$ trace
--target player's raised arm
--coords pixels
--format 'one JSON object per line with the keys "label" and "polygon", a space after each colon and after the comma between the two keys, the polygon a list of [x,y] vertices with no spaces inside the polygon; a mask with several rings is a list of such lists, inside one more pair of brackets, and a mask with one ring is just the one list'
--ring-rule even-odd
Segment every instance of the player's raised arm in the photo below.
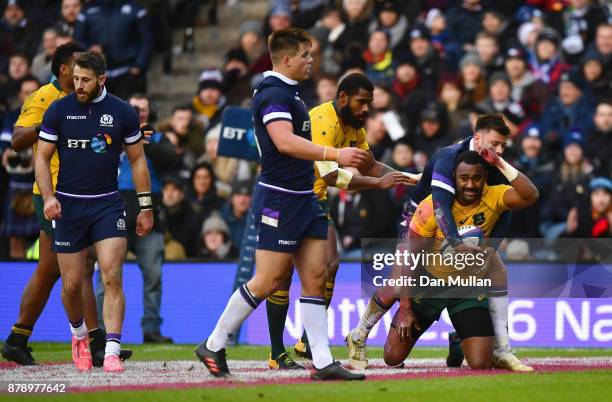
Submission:
{"label": "player's raised arm", "polygon": [[359,167],[366,163],[369,157],[368,152],[355,148],[343,148],[339,149],[332,147],[317,145],[308,140],[293,133],[293,128],[290,122],[283,120],[278,120],[267,124],[267,129],[271,139],[279,152],[299,159],[317,161],[334,161],[344,166],[355,167]]}
{"label": "player's raised arm", "polygon": [[507,162],[503,158],[499,156],[490,148],[483,148],[479,154],[489,163],[498,168],[510,183],[510,185],[513,187],[504,192],[503,199],[504,204],[511,210],[524,208],[533,204],[539,199],[539,192],[535,185],[530,179]]}

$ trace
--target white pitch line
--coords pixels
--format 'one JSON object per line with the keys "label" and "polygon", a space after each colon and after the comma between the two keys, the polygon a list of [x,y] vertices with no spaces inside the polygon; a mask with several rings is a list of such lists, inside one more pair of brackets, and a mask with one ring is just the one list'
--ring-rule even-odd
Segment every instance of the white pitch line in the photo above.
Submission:
{"label": "white pitch line", "polygon": [[[72,364],[59,364],[34,367],[19,367],[0,370],[0,383],[9,382],[65,382],[69,387],[93,388],[111,386],[139,386],[173,384],[193,384],[217,380],[210,375],[204,365],[198,361],[131,361],[124,363],[125,372],[118,374],[108,374],[99,369],[84,373],[78,372]],[[306,370],[294,371],[275,371],[269,370],[265,361],[255,360],[235,360],[227,362],[233,374],[233,382],[245,383],[267,381],[282,382],[282,379],[293,379],[308,378],[310,373]],[[385,376],[403,374],[450,373],[457,370],[447,368],[441,359],[407,359],[405,368],[401,369],[387,368],[382,359],[371,359],[370,363],[375,367],[364,372],[369,375]],[[612,357],[585,357],[583,358],[537,358],[525,359],[527,363],[542,365],[564,365],[570,367],[612,365]]]}

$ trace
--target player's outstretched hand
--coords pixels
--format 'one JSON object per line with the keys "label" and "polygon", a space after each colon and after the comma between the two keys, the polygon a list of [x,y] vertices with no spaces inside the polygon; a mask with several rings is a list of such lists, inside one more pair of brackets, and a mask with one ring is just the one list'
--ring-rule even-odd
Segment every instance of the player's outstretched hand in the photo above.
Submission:
{"label": "player's outstretched hand", "polygon": [[409,186],[413,186],[417,184],[420,179],[422,175],[421,173],[417,174],[407,173],[408,172],[403,172],[399,181],[400,184],[408,185]]}
{"label": "player's outstretched hand", "polygon": [[500,158],[497,154],[494,149],[489,147],[484,147],[486,148],[481,149],[479,153],[481,157],[487,161],[487,162],[493,166],[498,166],[499,162],[500,162]]}
{"label": "player's outstretched hand", "polygon": [[153,225],[154,220],[152,210],[142,210],[138,215],[136,225],[136,234],[142,237],[147,235],[151,232]]}
{"label": "player's outstretched hand", "polygon": [[391,172],[386,174],[378,179],[378,189],[390,189],[401,183],[402,177],[403,176],[401,172]]}
{"label": "player's outstretched hand", "polygon": [[140,130],[143,135],[143,139],[145,144],[149,144],[151,140],[151,137],[154,131],[153,127],[150,124],[146,123],[141,123],[140,126]]}
{"label": "player's outstretched hand", "polygon": [[43,210],[45,219],[50,220],[61,218],[61,205],[57,199],[53,196],[45,200]]}
{"label": "player's outstretched hand", "polygon": [[409,341],[412,337],[412,328],[414,327],[419,332],[421,328],[417,321],[416,317],[412,309],[402,310],[398,311],[398,320],[396,324],[396,328],[401,342]]}
{"label": "player's outstretched hand", "polygon": [[338,156],[337,161],[341,166],[348,167],[353,167],[358,168],[364,165],[369,161],[370,157],[369,152],[357,148],[349,147],[344,148],[340,148],[338,151]]}

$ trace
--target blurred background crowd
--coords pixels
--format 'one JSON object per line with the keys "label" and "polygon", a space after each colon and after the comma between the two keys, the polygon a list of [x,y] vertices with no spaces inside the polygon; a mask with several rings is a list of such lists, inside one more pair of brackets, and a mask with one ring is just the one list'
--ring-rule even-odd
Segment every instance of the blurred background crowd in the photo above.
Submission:
{"label": "blurred background crowd", "polygon": [[[375,84],[373,107],[366,123],[367,139],[376,158],[404,172],[420,172],[437,149],[469,136],[478,113],[502,113],[512,132],[504,157],[536,182],[541,194],[539,203],[513,215],[510,237],[539,238],[604,238],[612,235],[612,2],[604,0],[536,0],[514,1],[472,0],[273,0],[269,1],[227,0],[142,0],[4,0],[0,25],[0,106],[2,166],[0,170],[0,259],[35,258],[38,229],[31,198],[33,175],[31,150],[17,153],[11,149],[12,130],[25,97],[52,79],[50,60],[58,45],[73,40],[104,53],[108,64],[108,90],[138,108],[140,120],[157,128],[150,144],[145,145],[156,197],[156,231],[161,234],[166,260],[198,258],[221,260],[237,258],[244,231],[257,164],[217,155],[222,112],[227,105],[249,107],[253,89],[271,67],[265,41],[270,32],[294,26],[310,31],[314,61],[311,79],[301,84],[301,96],[310,108],[334,98],[338,81],[346,72],[363,71]],[[402,186],[391,191],[375,190],[352,193],[345,190],[331,192],[331,213],[337,228],[341,256],[355,256],[364,237],[395,237],[401,211],[412,190]],[[261,18],[231,20],[236,41],[218,41],[223,56],[219,63],[207,62],[194,74],[175,64],[180,57],[201,53],[198,32],[226,23],[222,17],[248,7],[257,9]],[[189,80],[190,92],[184,96],[151,96],[151,89],[160,79]],[[133,189],[125,160],[119,173],[120,190],[127,195]],[[514,241],[507,252],[518,259],[529,257],[528,245]]]}

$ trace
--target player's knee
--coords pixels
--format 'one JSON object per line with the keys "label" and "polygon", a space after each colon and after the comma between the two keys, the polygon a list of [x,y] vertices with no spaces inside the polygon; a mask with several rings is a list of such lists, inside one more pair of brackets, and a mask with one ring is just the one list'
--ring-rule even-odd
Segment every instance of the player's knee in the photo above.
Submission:
{"label": "player's knee", "polygon": [[491,359],[484,356],[479,356],[475,357],[467,358],[467,361],[470,368],[474,370],[487,370],[492,368],[492,363]]}
{"label": "player's knee", "polygon": [[63,293],[67,295],[73,295],[80,294],[82,287],[82,281],[77,279],[64,278],[62,281],[62,285]]}
{"label": "player's knee", "polygon": [[121,275],[118,273],[110,273],[106,275],[103,281],[105,289],[106,290],[116,290],[120,288],[121,288],[122,283],[121,282]]}
{"label": "player's knee", "polygon": [[396,366],[400,364],[404,361],[406,357],[404,353],[399,353],[396,351],[390,350],[386,348],[385,347],[384,356],[384,361],[387,365],[392,367]]}

